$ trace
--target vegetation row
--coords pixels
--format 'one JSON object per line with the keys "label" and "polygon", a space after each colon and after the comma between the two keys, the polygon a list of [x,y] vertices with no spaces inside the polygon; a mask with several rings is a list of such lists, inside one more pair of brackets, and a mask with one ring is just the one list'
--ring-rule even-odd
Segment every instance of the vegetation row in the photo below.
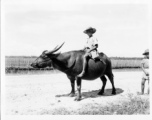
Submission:
{"label": "vegetation row", "polygon": [[[12,73],[16,73],[26,71],[30,72],[37,71],[49,71],[54,69],[52,68],[39,69],[31,68],[29,65],[38,57],[34,56],[30,57],[20,56],[7,56],[5,59],[5,68],[6,74]],[[112,68],[115,69],[136,68],[140,68],[140,65],[142,58],[132,58],[116,57],[111,57],[112,64]]]}

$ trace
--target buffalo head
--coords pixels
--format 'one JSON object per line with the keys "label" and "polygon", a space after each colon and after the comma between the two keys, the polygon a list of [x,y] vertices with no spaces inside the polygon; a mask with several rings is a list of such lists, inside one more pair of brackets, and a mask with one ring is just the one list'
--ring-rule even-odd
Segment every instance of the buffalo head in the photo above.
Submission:
{"label": "buffalo head", "polygon": [[57,45],[53,50],[49,51],[47,50],[43,51],[41,55],[37,58],[36,59],[31,65],[32,67],[37,68],[42,68],[51,67],[52,65],[52,58],[56,58],[60,53],[54,53],[57,51],[62,47],[64,43],[58,47]]}

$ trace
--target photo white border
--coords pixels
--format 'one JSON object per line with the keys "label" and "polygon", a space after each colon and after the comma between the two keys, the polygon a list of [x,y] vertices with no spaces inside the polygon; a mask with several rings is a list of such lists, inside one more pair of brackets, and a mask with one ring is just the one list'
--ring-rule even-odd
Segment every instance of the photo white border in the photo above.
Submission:
{"label": "photo white border", "polygon": [[[7,1],[3,0],[1,0],[1,120],[47,120],[54,119],[52,120],[64,119],[68,120],[75,119],[90,119],[88,120],[95,119],[118,119],[116,120],[123,119],[150,119],[151,115],[131,115],[132,116],[124,115],[120,116],[118,115],[106,116],[108,115],[104,116],[94,115],[96,116],[91,115],[87,116],[83,115],[80,116],[76,115],[64,116],[64,117],[61,115],[24,115],[5,115],[5,26],[4,28],[5,24],[5,8],[4,8]],[[79,3],[83,4],[87,3],[94,4],[149,4],[150,8],[150,12],[149,13],[150,17],[149,18],[151,22],[152,20],[152,7],[151,0],[54,0],[54,3],[61,3],[61,1],[65,3],[74,4],[79,4]],[[150,46],[149,44],[150,52],[150,58],[151,60],[152,36],[152,23],[150,25],[149,31],[150,33],[149,39]],[[152,67],[152,64],[150,61],[150,71]],[[150,81],[150,86],[152,86],[152,84]],[[29,0],[25,0],[26,3]],[[151,106],[150,108],[150,113],[151,111]],[[34,0],[30,0],[33,1],[34,3]],[[10,1],[13,2],[13,1],[14,0]],[[43,0],[42,2],[44,2]],[[36,0],[35,1],[36,3]]]}

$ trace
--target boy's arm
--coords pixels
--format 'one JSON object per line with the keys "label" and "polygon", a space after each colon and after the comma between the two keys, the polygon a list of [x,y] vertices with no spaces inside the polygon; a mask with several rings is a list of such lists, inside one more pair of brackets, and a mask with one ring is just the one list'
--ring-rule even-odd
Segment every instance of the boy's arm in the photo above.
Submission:
{"label": "boy's arm", "polygon": [[146,75],[148,76],[149,75],[145,69],[144,68],[144,63],[141,63],[141,68]]}
{"label": "boy's arm", "polygon": [[88,51],[89,52],[90,52],[97,49],[98,48],[98,44],[95,44],[93,48]]}
{"label": "boy's arm", "polygon": [[93,37],[92,42],[94,47],[88,51],[90,52],[97,49],[98,47],[98,42],[97,38]]}

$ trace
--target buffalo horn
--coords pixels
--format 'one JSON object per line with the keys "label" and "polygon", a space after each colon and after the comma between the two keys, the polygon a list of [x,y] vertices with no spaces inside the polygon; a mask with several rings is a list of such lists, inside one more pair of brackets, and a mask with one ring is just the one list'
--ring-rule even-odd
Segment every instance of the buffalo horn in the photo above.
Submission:
{"label": "buffalo horn", "polygon": [[[62,45],[58,46],[60,47],[56,46],[53,50],[46,52],[45,53],[45,54],[49,54],[53,53],[57,51],[63,46],[64,42],[63,41]],[[58,48],[57,49],[57,47],[58,47]]]}
{"label": "buffalo horn", "polygon": [[52,53],[56,48],[57,50],[58,45],[52,50],[50,51],[45,51],[45,54],[49,54]]}

